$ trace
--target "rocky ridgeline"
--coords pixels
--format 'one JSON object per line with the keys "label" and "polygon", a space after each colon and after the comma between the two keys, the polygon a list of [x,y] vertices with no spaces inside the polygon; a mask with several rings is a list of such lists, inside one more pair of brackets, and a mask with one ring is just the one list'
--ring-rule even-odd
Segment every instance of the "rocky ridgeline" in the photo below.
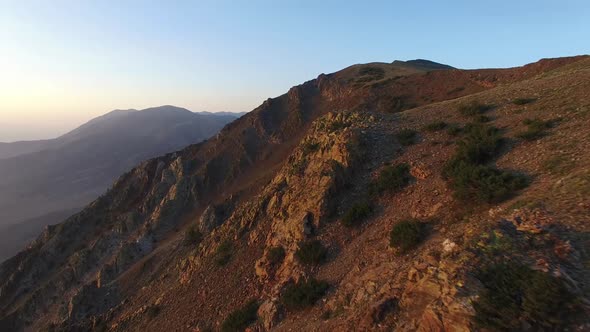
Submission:
{"label": "rocky ridgeline", "polygon": [[[232,317],[253,316],[248,301],[257,300],[251,330],[370,330],[475,331],[482,311],[493,309],[484,305],[494,284],[479,273],[500,261],[520,262],[528,269],[515,268],[519,274],[546,282],[549,275],[564,281],[585,309],[587,270],[580,232],[564,226],[572,223],[543,208],[509,208],[504,202],[474,206],[457,198],[443,173],[470,121],[495,121],[514,138],[521,120],[501,121],[522,114],[508,101],[520,96],[523,86],[501,85],[512,83],[580,59],[559,59],[517,69],[472,71],[448,70],[432,72],[386,64],[357,65],[305,83],[276,98],[265,101],[260,107],[227,127],[214,139],[144,163],[120,178],[106,194],[77,215],[58,225],[50,226],[28,249],[0,266],[0,330],[12,330],[54,328],[58,330],[203,330],[222,328],[233,310],[248,308]],[[284,295],[291,286],[318,278],[323,294],[303,309],[289,308]],[[426,230],[412,250],[405,252],[391,243],[390,231],[408,218]],[[467,119],[456,111],[466,100],[442,101],[488,90],[476,96],[496,105],[487,115]],[[469,166],[496,176],[496,169],[515,169],[531,175],[534,169],[523,163],[510,163],[512,151],[503,151],[498,168]],[[308,242],[326,246],[324,261],[307,265],[298,253]],[[522,316],[501,324],[517,324],[524,329],[533,329],[529,304],[521,309]],[[568,95],[583,90],[586,64],[572,73],[580,75],[579,84],[563,84]],[[550,97],[556,83],[538,75],[536,91]],[[353,223],[343,221],[355,206],[359,206]],[[537,141],[518,153],[524,155],[543,142]],[[440,128],[426,131],[425,126],[443,120]],[[379,180],[395,190],[379,190]],[[587,188],[576,178],[577,193]],[[433,106],[399,112],[433,102]],[[544,192],[534,186],[545,182],[536,181],[531,192]],[[575,102],[584,103],[587,97],[581,97]],[[567,196],[571,202],[580,195]]]}
{"label": "rocky ridgeline", "polygon": [[[116,286],[110,284],[132,264],[152,251],[160,240],[166,237],[177,224],[178,216],[189,207],[193,208],[198,204],[191,186],[190,179],[185,176],[182,157],[170,155],[165,158],[148,161],[121,178],[110,191],[81,212],[59,225],[47,227],[43,234],[22,253],[2,265],[3,281],[0,290],[3,310],[18,307],[20,311],[13,313],[7,312],[12,318],[12,324],[32,324],[37,316],[47,314],[52,315],[54,321],[74,324],[92,315],[100,314],[118,302]],[[21,299],[22,293],[35,289],[33,296]]]}

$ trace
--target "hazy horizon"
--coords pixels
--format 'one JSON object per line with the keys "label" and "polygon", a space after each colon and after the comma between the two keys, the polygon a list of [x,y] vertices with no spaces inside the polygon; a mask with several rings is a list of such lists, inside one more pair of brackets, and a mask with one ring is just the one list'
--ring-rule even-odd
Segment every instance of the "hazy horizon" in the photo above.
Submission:
{"label": "hazy horizon", "polygon": [[[125,110],[140,111],[146,108],[140,109],[114,109],[98,114],[73,125],[72,127],[64,128],[61,122],[57,119],[48,123],[30,123],[10,124],[3,123],[0,118],[0,126],[3,130],[0,133],[0,143],[9,143],[21,141],[44,140],[56,138],[71,131],[93,119],[107,114],[113,111],[120,110]],[[191,110],[185,107],[174,105],[169,105],[187,109],[192,112],[197,113],[210,111],[197,111]],[[242,113],[238,111],[219,111],[210,113],[221,113],[225,112],[232,113]],[[158,105],[147,107],[145,108],[165,106],[170,106],[168,105]]]}
{"label": "hazy horizon", "polygon": [[[217,111],[248,112],[268,98],[280,95],[293,86],[325,73],[333,72],[356,63],[385,62],[423,58],[461,68],[502,67],[518,66],[544,58],[587,54],[589,49],[581,43],[590,29],[590,4],[584,1],[530,1],[503,1],[486,4],[463,1],[420,3],[366,2],[343,5],[334,1],[301,1],[289,4],[263,1],[248,2],[248,6],[238,6],[233,2],[176,2],[172,5],[132,1],[123,3],[111,1],[97,3],[58,1],[4,2],[0,4],[0,41],[2,46],[0,66],[0,142],[49,138],[55,137],[113,109],[140,109],[168,104],[184,107],[193,111]],[[403,13],[420,13],[420,19]]]}

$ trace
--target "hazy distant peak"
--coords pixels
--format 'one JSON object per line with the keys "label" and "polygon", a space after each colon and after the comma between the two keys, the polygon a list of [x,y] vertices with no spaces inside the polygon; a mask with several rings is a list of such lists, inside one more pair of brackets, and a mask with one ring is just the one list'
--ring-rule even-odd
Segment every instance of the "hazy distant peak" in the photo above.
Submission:
{"label": "hazy distant peak", "polygon": [[190,113],[194,113],[187,109],[171,105],[164,105],[162,106],[154,107],[141,110],[138,112],[148,112],[167,113],[179,112]]}

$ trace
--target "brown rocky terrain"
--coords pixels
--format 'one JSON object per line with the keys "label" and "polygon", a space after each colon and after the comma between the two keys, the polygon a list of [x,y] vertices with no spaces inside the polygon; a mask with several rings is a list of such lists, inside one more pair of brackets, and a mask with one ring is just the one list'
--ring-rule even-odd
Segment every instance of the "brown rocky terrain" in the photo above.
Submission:
{"label": "brown rocky terrain", "polygon": [[589,291],[590,153],[590,57],[546,59],[523,67],[504,69],[460,70],[421,61],[356,65],[296,86],[225,127],[216,137],[178,152],[146,161],[119,179],[113,188],[78,214],[60,224],[48,227],[27,249],[0,266],[0,330],[101,331],[209,331],[213,330],[358,331],[586,330],[590,328]]}

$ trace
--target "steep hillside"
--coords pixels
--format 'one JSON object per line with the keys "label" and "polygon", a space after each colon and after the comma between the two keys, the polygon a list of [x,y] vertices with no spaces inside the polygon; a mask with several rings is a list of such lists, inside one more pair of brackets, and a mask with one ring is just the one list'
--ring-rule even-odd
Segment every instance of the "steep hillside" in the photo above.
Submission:
{"label": "steep hillside", "polygon": [[203,143],[143,163],[119,179],[111,190],[73,217],[48,229],[27,249],[0,266],[0,330],[132,331],[205,330],[239,331],[250,325],[253,330],[305,331],[382,330],[421,331],[498,329],[509,330],[583,329],[588,326],[588,226],[590,182],[587,129],[590,119],[590,60],[587,56],[544,60],[520,68],[465,71],[441,67],[424,60],[352,66],[292,88],[287,94],[268,100]]}
{"label": "steep hillside", "polygon": [[[185,109],[169,106],[140,110],[114,111],[95,119],[64,135],[52,140],[40,141],[35,151],[30,150],[31,145],[25,146],[20,155],[10,158],[0,159],[0,230],[0,261],[13,255],[24,248],[27,243],[39,235],[45,225],[58,222],[78,211],[107,190],[117,177],[143,160],[177,150],[201,141],[215,134],[226,124],[234,120],[237,116],[193,113]],[[23,148],[25,142],[8,144]]]}

